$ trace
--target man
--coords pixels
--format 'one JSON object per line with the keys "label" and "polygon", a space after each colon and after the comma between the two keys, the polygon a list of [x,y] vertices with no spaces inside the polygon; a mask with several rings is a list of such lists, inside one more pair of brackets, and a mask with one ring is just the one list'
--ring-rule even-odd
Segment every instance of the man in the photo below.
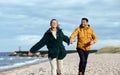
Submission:
{"label": "man", "polygon": [[97,42],[97,38],[93,30],[88,23],[88,19],[86,18],[82,18],[81,23],[79,27],[75,29],[75,31],[71,34],[70,39],[70,41],[71,45],[74,41],[74,39],[76,36],[78,40],[77,43],[77,51],[79,55],[80,60],[79,65],[79,71],[78,75],[84,75],[87,62],[88,54],[89,54],[90,46]]}

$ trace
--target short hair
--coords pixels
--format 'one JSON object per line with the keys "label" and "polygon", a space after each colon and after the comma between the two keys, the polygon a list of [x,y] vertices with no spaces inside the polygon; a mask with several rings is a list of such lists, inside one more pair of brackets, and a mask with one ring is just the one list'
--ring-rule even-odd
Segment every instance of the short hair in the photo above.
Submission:
{"label": "short hair", "polygon": [[88,21],[88,19],[86,18],[82,18],[82,20],[86,20],[87,23]]}

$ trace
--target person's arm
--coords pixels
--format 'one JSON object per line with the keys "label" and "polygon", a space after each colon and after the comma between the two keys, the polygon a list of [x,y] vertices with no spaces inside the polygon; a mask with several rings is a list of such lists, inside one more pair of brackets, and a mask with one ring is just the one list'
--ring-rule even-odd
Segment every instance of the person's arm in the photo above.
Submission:
{"label": "person's arm", "polygon": [[64,34],[61,30],[63,37],[63,41],[67,43],[69,45],[70,44],[70,40],[68,36],[64,35]]}
{"label": "person's arm", "polygon": [[78,34],[79,28],[76,28],[72,34],[71,34],[70,39],[70,43],[71,45],[74,41],[74,39]]}
{"label": "person's arm", "polygon": [[33,46],[30,50],[28,54],[34,53],[44,46],[45,44],[46,46],[47,40],[48,38],[46,34],[45,34],[40,41]]}
{"label": "person's arm", "polygon": [[90,43],[91,45],[97,42],[97,40],[98,40],[94,31],[92,29],[92,36],[91,34],[92,38],[92,39]]}

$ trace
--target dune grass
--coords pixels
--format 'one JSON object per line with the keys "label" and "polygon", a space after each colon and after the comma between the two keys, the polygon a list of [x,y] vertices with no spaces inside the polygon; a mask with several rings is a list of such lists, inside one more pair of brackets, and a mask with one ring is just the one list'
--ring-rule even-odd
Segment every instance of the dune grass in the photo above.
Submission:
{"label": "dune grass", "polygon": [[120,47],[116,47],[110,46],[109,47],[105,47],[100,49],[96,52],[97,54],[102,53],[120,53]]}

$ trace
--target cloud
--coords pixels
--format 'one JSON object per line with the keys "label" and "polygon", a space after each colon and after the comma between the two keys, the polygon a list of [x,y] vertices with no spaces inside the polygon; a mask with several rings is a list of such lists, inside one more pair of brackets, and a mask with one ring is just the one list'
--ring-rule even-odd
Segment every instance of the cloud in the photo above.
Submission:
{"label": "cloud", "polygon": [[[1,45],[0,52],[4,52],[9,51],[10,52],[17,51],[20,46],[22,50],[27,51],[34,45],[42,38],[42,36],[36,35],[21,35],[11,38],[4,38],[0,39],[1,44],[0,42]],[[47,50],[46,46],[41,49],[42,50]]]}
{"label": "cloud", "polygon": [[[16,42],[19,42],[20,44],[24,44],[24,47],[29,45],[29,47],[39,39],[50,26],[49,23],[52,18],[56,18],[59,22],[61,27],[66,35],[70,36],[70,35],[74,30],[75,28],[79,26],[82,17],[86,17],[89,19],[89,23],[96,33],[100,41],[103,40],[109,40],[105,42],[107,42],[111,43],[109,39],[113,39],[113,41],[118,40],[120,39],[120,35],[119,31],[120,25],[119,19],[120,13],[119,6],[120,8],[120,1],[118,0],[103,0],[99,1],[93,0],[86,0],[82,1],[78,0],[65,0],[67,1],[61,0],[55,0],[51,1],[47,0],[39,1],[41,0],[6,0],[1,0],[0,3],[0,25],[1,23],[0,31],[2,34],[1,36],[0,34],[0,39],[2,39],[5,41],[10,41],[8,42],[14,41],[14,43],[10,45],[8,44],[6,45],[10,46],[19,44]],[[2,45],[4,44],[0,43],[1,46],[4,46]],[[118,43],[115,45],[119,45]],[[6,46],[2,47],[5,48]]]}
{"label": "cloud", "polygon": [[120,40],[118,39],[119,40],[112,39],[109,39],[105,40],[99,40],[96,44],[92,46],[92,49],[98,49],[108,46],[120,46]]}
{"label": "cloud", "polygon": [[38,42],[41,38],[41,36],[35,35],[20,35],[16,37],[16,41],[17,40],[24,45],[27,44],[32,44]]}
{"label": "cloud", "polygon": [[38,1],[36,0],[28,0],[30,1],[26,0],[6,0],[8,1],[5,0],[4,1],[0,1],[0,4],[4,5],[2,4],[7,5],[23,5],[30,6],[34,5],[34,2]]}

